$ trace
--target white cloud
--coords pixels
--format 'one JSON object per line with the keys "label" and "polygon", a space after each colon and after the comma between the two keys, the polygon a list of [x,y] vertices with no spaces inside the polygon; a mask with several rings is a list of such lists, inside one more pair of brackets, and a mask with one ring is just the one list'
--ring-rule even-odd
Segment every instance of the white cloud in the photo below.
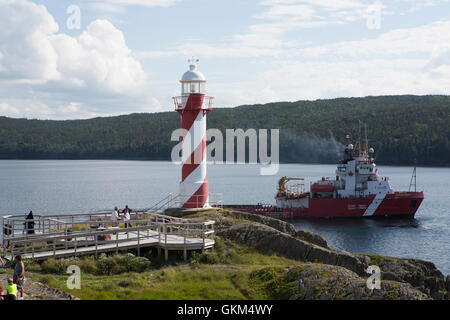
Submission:
{"label": "white cloud", "polygon": [[425,54],[431,54],[443,46],[450,42],[450,21],[441,21],[417,27],[411,28],[398,29],[386,32],[375,38],[371,39],[363,39],[355,41],[345,41],[302,49],[299,50],[300,56],[308,57],[312,56],[316,58],[332,56],[356,59],[359,58],[366,58],[372,56],[400,56],[414,53]]}
{"label": "white cloud", "polygon": [[[135,111],[154,111],[153,107],[159,108],[159,103],[149,96],[147,76],[138,60],[132,54],[125,41],[124,35],[107,20],[94,20],[78,37],[72,37],[66,34],[58,33],[59,29],[54,19],[43,5],[38,5],[25,0],[0,0],[0,83],[0,103],[12,98],[16,95],[20,101],[16,101],[14,110],[4,104],[0,112],[11,115],[27,111],[36,116],[40,113],[42,117],[56,117],[60,114],[71,114],[76,118],[78,112],[85,114],[98,114],[127,113]],[[69,104],[77,100],[84,108],[74,109],[75,105]],[[69,105],[73,109],[61,109],[61,105]]]}
{"label": "white cloud", "polygon": [[279,57],[262,65],[262,70],[251,76],[248,81],[230,85],[222,84],[210,86],[215,92],[218,104],[230,106],[247,103],[264,103],[274,101],[293,101],[304,99],[333,98],[343,96],[357,96],[395,94],[450,94],[450,31],[450,21],[441,21],[413,28],[392,30],[372,39],[365,39],[354,41],[346,41],[298,49],[283,50],[279,52]]}
{"label": "white cloud", "polygon": [[102,0],[106,3],[122,5],[137,5],[151,7],[159,6],[162,7],[166,7],[171,6],[175,4],[181,0]]}
{"label": "white cloud", "polygon": [[216,96],[217,104],[221,106],[232,106],[242,104],[251,104],[281,101],[295,101],[305,99],[311,100],[327,98],[346,97],[358,97],[370,95],[427,94],[450,94],[450,89],[449,65],[440,66],[443,70],[447,70],[447,74],[429,72],[423,68],[427,63],[427,59],[377,59],[353,61],[341,61],[333,62],[313,61],[305,62],[294,60],[277,61],[270,65],[264,70],[252,76],[248,81],[232,84],[221,83],[213,84],[209,86]]}
{"label": "white cloud", "polygon": [[97,11],[103,11],[113,13],[125,13],[126,11],[123,6],[115,4],[110,3],[98,2],[94,2],[90,4],[90,8]]}
{"label": "white cloud", "polygon": [[175,55],[200,55],[204,57],[231,57],[238,58],[247,57],[278,56],[283,51],[299,45],[299,41],[286,40],[285,33],[337,24],[349,23],[360,19],[365,19],[367,9],[369,5],[355,0],[264,0],[259,3],[267,10],[254,16],[257,20],[264,20],[264,22],[251,24],[245,32],[223,38],[220,45],[199,42],[184,44],[186,43],[177,44],[173,49],[139,52],[136,57],[145,58],[167,57]]}
{"label": "white cloud", "polygon": [[0,113],[1,115],[14,116],[18,116],[20,113],[19,109],[4,102],[0,102]]}
{"label": "white cloud", "polygon": [[58,31],[58,26],[52,16],[47,12],[46,8],[23,0],[2,0],[0,3],[0,53],[1,57],[0,62],[0,79],[21,80],[31,82],[44,82],[50,80],[57,80],[61,76],[57,69],[57,55],[48,36]]}
{"label": "white cloud", "polygon": [[118,94],[125,93],[142,93],[146,85],[146,75],[140,64],[131,54],[131,50],[127,46],[123,34],[110,23],[106,20],[96,20],[90,24],[82,34],[75,38],[62,34],[54,35],[51,39],[53,45],[58,55],[58,69],[63,76],[61,82],[68,86],[83,87],[96,90]]}

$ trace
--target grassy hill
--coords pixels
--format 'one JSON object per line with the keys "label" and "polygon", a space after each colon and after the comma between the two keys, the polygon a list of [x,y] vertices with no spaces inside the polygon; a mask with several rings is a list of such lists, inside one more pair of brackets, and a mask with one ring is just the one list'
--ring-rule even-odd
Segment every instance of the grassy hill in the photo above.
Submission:
{"label": "grassy hill", "polygon": [[[450,96],[380,96],[360,98],[343,98],[326,100],[270,103],[262,105],[246,105],[233,108],[216,108],[208,115],[208,128],[229,129],[243,128],[265,129],[280,128],[280,161],[288,162],[333,163],[337,158],[336,149],[342,148],[341,143],[345,143],[345,135],[357,136],[359,120],[367,124],[370,144],[376,151],[376,159],[379,164],[412,164],[415,158],[418,164],[450,166]],[[150,114],[135,114],[113,117],[62,121],[15,119],[0,116],[0,159],[136,159],[169,160],[172,147],[176,144],[170,141],[171,132],[180,126],[180,118],[176,111]]]}

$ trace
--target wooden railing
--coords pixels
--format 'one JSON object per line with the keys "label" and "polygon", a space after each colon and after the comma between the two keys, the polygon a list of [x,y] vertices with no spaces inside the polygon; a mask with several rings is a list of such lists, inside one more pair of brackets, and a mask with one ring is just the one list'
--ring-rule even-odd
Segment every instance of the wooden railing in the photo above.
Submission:
{"label": "wooden railing", "polygon": [[[62,250],[69,250],[74,256],[78,255],[80,248],[86,247],[97,256],[100,251],[119,251],[122,243],[128,242],[127,247],[135,247],[140,255],[141,246],[153,245],[158,247],[158,251],[165,249],[166,260],[168,255],[168,250],[183,250],[185,259],[188,250],[199,249],[203,250],[211,246],[211,242],[214,238],[214,221],[202,219],[186,219],[167,216],[161,214],[145,212],[137,212],[132,214],[132,219],[126,222],[132,224],[127,228],[123,227],[124,221],[112,221],[109,213],[82,214],[51,216],[43,216],[35,215],[33,220],[26,220],[24,216],[2,216],[3,234],[3,242],[4,251],[10,253],[12,257],[19,255],[29,256],[34,259],[37,254],[45,252],[54,255]],[[36,227],[32,230],[28,228],[28,222],[34,222]],[[198,239],[193,246],[191,239]],[[172,237],[169,241],[168,236],[178,236]],[[35,233],[29,234],[30,230]]]}

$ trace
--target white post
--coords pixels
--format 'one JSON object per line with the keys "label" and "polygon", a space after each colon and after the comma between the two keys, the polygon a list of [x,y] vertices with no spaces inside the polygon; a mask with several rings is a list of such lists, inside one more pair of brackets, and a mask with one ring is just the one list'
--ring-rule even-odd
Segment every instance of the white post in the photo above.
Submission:
{"label": "white post", "polygon": [[185,262],[187,259],[187,255],[186,240],[186,226],[184,229],[184,247],[183,256]]}

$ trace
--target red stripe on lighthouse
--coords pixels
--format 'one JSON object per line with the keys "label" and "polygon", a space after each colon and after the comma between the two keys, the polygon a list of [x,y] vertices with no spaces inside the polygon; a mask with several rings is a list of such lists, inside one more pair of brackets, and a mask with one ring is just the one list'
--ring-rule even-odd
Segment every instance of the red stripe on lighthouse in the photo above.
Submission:
{"label": "red stripe on lighthouse", "polygon": [[188,187],[184,189],[194,191],[195,184],[199,181],[203,181],[200,187],[192,195],[186,194],[182,194],[183,198],[189,197],[182,207],[189,208],[204,207],[208,199],[208,184],[206,180],[206,170],[202,170],[201,166],[206,166],[206,127],[204,123],[206,115],[203,110],[204,94],[190,94],[186,101],[183,110],[179,112],[182,114],[182,128],[190,134],[189,139],[185,140],[186,136],[182,139],[186,141],[187,145],[183,147],[183,152],[192,152],[189,156],[183,154],[182,177],[182,183],[186,183]]}
{"label": "red stripe on lighthouse", "polygon": [[205,179],[199,189],[187,200],[183,206],[183,208],[202,208],[208,200],[209,190],[209,186],[205,176]]}
{"label": "red stripe on lighthouse", "polygon": [[182,170],[182,181],[184,181],[201,163],[205,158],[206,154],[206,137],[204,137],[201,144],[199,144],[192,154],[191,154],[189,158],[187,158],[185,163],[183,163]]}

